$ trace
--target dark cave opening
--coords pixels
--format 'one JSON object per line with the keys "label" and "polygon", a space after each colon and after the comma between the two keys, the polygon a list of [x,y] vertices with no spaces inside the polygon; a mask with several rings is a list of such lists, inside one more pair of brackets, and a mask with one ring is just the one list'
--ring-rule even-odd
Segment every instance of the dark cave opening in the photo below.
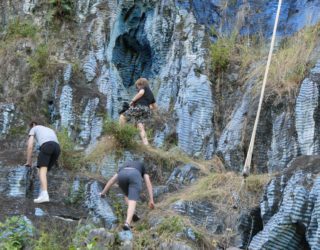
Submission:
{"label": "dark cave opening", "polygon": [[112,56],[112,61],[116,66],[118,70],[123,81],[124,86],[127,87],[134,85],[134,83],[139,77],[143,77],[148,78],[151,76],[152,60],[152,50],[148,41],[147,36],[144,30],[146,16],[143,12],[140,6],[136,6],[126,13],[123,20],[124,24],[127,28],[127,32],[124,33],[117,38],[116,41]]}
{"label": "dark cave opening", "polygon": [[306,232],[307,230],[304,224],[300,222],[296,222],[298,223],[295,223],[296,228],[296,232],[300,235],[302,236],[302,238],[300,244],[299,249],[304,250],[310,250],[311,248],[308,243],[307,239],[306,238]]}
{"label": "dark cave opening", "polygon": [[240,216],[239,221],[238,230],[240,233],[241,237],[242,245],[239,249],[247,249],[252,239],[256,234],[262,230],[263,230],[263,222],[261,216],[261,211],[259,206],[251,208],[247,213],[244,213]]}

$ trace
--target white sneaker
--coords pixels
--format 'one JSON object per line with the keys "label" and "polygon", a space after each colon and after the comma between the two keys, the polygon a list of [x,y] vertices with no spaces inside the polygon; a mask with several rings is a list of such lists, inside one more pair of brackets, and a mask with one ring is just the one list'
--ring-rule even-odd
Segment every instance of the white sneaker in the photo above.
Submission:
{"label": "white sneaker", "polygon": [[41,192],[38,198],[36,199],[34,199],[34,203],[40,203],[49,202],[49,196],[47,192]]}

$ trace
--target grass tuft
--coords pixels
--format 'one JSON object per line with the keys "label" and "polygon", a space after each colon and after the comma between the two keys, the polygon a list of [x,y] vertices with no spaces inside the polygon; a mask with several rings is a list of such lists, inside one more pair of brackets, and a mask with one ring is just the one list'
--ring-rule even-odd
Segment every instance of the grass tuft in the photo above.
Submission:
{"label": "grass tuft", "polygon": [[129,124],[125,124],[124,126],[120,126],[117,122],[108,120],[106,120],[103,127],[103,133],[109,135],[113,136],[115,140],[117,150],[118,149],[130,149],[134,148],[137,144],[135,139],[138,134],[138,129],[133,126]]}
{"label": "grass tuft", "polygon": [[37,33],[38,33],[38,27],[34,25],[31,21],[23,20],[22,20],[18,18],[9,22],[6,32],[5,40],[9,40],[21,38],[29,38],[33,39],[35,38]]}
{"label": "grass tuft", "polygon": [[57,135],[60,145],[61,149],[61,153],[59,159],[59,165],[61,165],[65,168],[72,170],[76,170],[81,168],[84,164],[84,157],[82,153],[82,152],[75,150],[75,144],[72,140],[68,135],[68,133],[66,129],[62,129],[64,130],[58,132]]}

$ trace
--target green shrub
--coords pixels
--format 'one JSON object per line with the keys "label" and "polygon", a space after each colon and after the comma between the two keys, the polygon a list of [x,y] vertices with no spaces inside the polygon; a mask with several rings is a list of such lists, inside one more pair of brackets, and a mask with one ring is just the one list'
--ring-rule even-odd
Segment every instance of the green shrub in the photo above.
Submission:
{"label": "green shrub", "polygon": [[225,72],[230,62],[231,55],[233,50],[235,46],[236,36],[237,38],[236,32],[229,37],[219,37],[216,42],[211,45],[211,65],[214,72],[219,74],[220,73]]}
{"label": "green shrub", "polygon": [[66,199],[66,203],[68,204],[72,204],[79,205],[84,201],[85,197],[85,187],[84,183],[80,182],[80,185],[78,190],[77,191],[73,191],[73,189],[72,184],[71,184],[68,197]]}
{"label": "green shrub", "polygon": [[118,148],[123,149],[133,148],[136,144],[135,138],[138,133],[138,129],[133,126],[129,124],[125,124],[124,126],[120,126],[117,122],[106,120],[104,124],[103,131],[105,133],[111,135],[115,138],[117,145]]}
{"label": "green shrub", "polygon": [[68,135],[67,129],[63,129],[63,130],[57,133],[57,134],[61,149],[61,153],[59,159],[59,165],[61,164],[64,168],[71,169],[77,169],[81,168],[84,163],[84,158],[83,154],[79,151],[75,150],[75,144],[72,140]]}
{"label": "green shrub", "polygon": [[74,17],[75,13],[75,0],[50,0],[50,14],[53,18],[61,20],[66,19],[71,19]]}
{"label": "green shrub", "polygon": [[169,217],[164,219],[159,225],[157,228],[157,232],[161,235],[165,234],[166,235],[174,235],[178,233],[183,231],[184,228],[182,219],[178,216],[172,216],[174,217]]}
{"label": "green shrub", "polygon": [[34,39],[38,31],[38,28],[34,24],[29,21],[25,20],[15,19],[9,23],[6,34],[6,39],[17,38],[21,37],[22,38],[30,38]]}
{"label": "green shrub", "polygon": [[49,62],[49,51],[47,45],[43,44],[36,49],[34,54],[28,58],[28,63],[30,67],[31,71],[31,83],[33,87],[37,87],[41,86],[47,77],[50,65]]}
{"label": "green shrub", "polygon": [[34,242],[33,249],[36,250],[50,250],[61,249],[59,243],[56,238],[56,236],[53,231],[50,234],[46,232],[42,231],[40,234],[39,238]]}
{"label": "green shrub", "polygon": [[22,217],[20,216],[12,216],[14,217],[7,218],[5,222],[3,223],[0,222],[0,249],[9,250],[14,250],[23,249],[27,242],[30,237],[32,236],[33,232],[33,228],[31,224]]}
{"label": "green shrub", "polygon": [[39,250],[53,250],[72,249],[73,245],[72,242],[75,236],[76,232],[75,225],[70,224],[62,223],[58,221],[54,220],[46,219],[43,224],[37,224],[37,232],[36,237],[29,241],[28,245],[26,249]]}
{"label": "green shrub", "polygon": [[[78,225],[78,228],[77,226],[76,231],[73,237],[72,244],[72,246],[68,249],[72,250],[75,249],[91,249],[93,248],[89,248],[93,246],[95,242],[87,242],[88,235],[90,231],[94,229],[96,227],[92,224],[88,223],[85,224],[87,225]],[[85,248],[84,246],[85,244]]]}

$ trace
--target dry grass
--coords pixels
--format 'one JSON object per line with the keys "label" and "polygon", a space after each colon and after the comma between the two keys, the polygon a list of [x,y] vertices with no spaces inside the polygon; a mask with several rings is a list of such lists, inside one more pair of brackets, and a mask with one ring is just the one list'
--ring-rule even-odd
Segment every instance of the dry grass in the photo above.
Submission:
{"label": "dry grass", "polygon": [[[266,87],[266,97],[274,96],[280,98],[285,95],[295,96],[301,82],[305,77],[309,70],[314,64],[315,58],[313,58],[315,48],[319,46],[320,30],[320,22],[317,25],[305,28],[293,35],[292,37],[284,38],[275,49],[272,59]],[[261,37],[239,37],[236,32],[229,37],[220,37],[216,44],[212,44],[212,49],[217,50],[212,55],[212,60],[216,63],[214,56],[217,58],[224,57],[223,64],[234,65],[240,66],[238,83],[241,85],[250,79],[255,79],[256,85],[253,89],[253,95],[259,95],[266,66],[266,62],[270,46],[270,42]],[[217,83],[224,82],[224,73],[222,72],[218,77]],[[213,70],[216,71],[216,67],[213,63]],[[220,43],[224,45],[219,46]]]}
{"label": "dry grass", "polygon": [[181,151],[176,147],[168,151],[163,150],[158,148],[149,147],[149,146],[140,145],[136,152],[144,154],[151,159],[160,166],[164,166],[168,170],[172,169],[178,165],[185,164],[191,164],[195,166],[200,169],[203,174],[209,174],[211,170],[218,172],[223,172],[224,168],[223,164],[220,159],[216,156],[212,159],[208,161],[195,159],[187,155]]}
{"label": "dry grass", "polygon": [[[159,223],[155,226],[151,227],[147,219],[145,219],[135,224],[133,230],[135,238],[134,245],[135,243],[135,249],[150,249],[159,249],[159,243],[168,243],[176,241],[187,241],[187,239],[183,237],[177,237],[177,234],[183,233],[186,228],[191,228],[195,235],[196,242],[188,241],[188,245],[192,244],[195,249],[211,249],[215,246],[213,241],[206,235],[206,231],[194,226],[190,221],[188,217],[178,215],[171,210],[166,210],[156,209],[142,217],[149,218],[160,218]],[[159,239],[154,241],[154,234]]]}
{"label": "dry grass", "polygon": [[93,163],[100,164],[105,157],[105,156],[113,152],[114,147],[115,149],[116,143],[115,139],[111,136],[103,136],[98,142],[93,150],[85,157],[85,161],[88,163]]}
{"label": "dry grass", "polygon": [[264,186],[269,182],[271,176],[265,174],[259,175],[252,175],[247,178],[245,182],[243,182],[243,177],[233,172],[228,172],[226,173],[212,173],[200,179],[193,185],[186,188],[182,191],[174,194],[170,194],[167,198],[158,205],[161,207],[165,207],[177,200],[185,200],[189,201],[204,200],[209,200],[221,207],[221,211],[225,211],[230,209],[233,210],[235,205],[239,206],[243,208],[255,207],[259,202],[260,197],[263,191]]}
{"label": "dry grass", "polygon": [[[183,153],[177,148],[175,148],[169,151],[165,151],[161,149],[155,148],[149,146],[145,146],[141,144],[138,145],[134,148],[129,150],[132,154],[140,155],[148,162],[152,163],[156,168],[151,171],[156,171],[154,178],[155,182],[159,177],[163,182],[163,174],[171,172],[175,167],[185,164],[191,164],[197,167],[200,171],[202,175],[206,175],[210,174],[210,171],[219,172],[223,172],[224,168],[223,164],[219,158],[215,156],[213,159],[207,161],[195,159]],[[87,166],[91,164],[96,164],[98,167],[106,157],[114,157],[117,161],[117,157],[121,157],[125,149],[119,148],[116,140],[112,135],[107,135],[100,138],[98,142],[92,150],[88,154],[83,156],[81,162],[82,166]],[[88,177],[97,178],[101,180],[97,174],[87,173],[84,167],[80,170],[84,175]]]}
{"label": "dry grass", "polygon": [[[205,177],[199,179],[195,184],[184,189],[176,193],[167,195],[162,202],[156,204],[156,210],[151,212],[148,216],[164,217],[171,217],[177,215],[170,209],[170,205],[176,201],[180,200],[197,202],[198,201],[208,201],[212,203],[216,209],[215,212],[218,217],[224,221],[225,230],[221,234],[209,235],[206,229],[200,226],[196,226],[196,230],[202,237],[207,246],[227,248],[237,235],[237,223],[235,223],[239,217],[239,213],[258,205],[265,185],[266,185],[272,177],[266,174],[262,175],[252,175],[247,178],[245,183],[243,183],[243,177],[233,172],[229,172],[227,173],[212,173]],[[183,217],[184,224],[188,225],[192,225],[187,217]]]}
{"label": "dry grass", "polygon": [[[309,70],[314,64],[312,53],[318,44],[318,41],[320,37],[320,24],[310,27],[308,27],[298,32],[292,37],[283,39],[281,43],[274,53],[272,59],[266,87],[266,97],[272,96],[281,97],[285,95],[295,96],[301,82],[305,77]],[[250,73],[245,76],[246,79],[250,79],[254,78],[259,79],[258,84],[256,85],[254,90],[255,94],[260,93],[260,90],[263,76],[265,71],[267,54],[266,44],[263,44],[259,50],[259,46],[252,50],[252,55],[248,54],[249,53],[243,55],[245,63],[242,65],[251,65],[256,61],[261,60]]]}
{"label": "dry grass", "polygon": [[311,60],[311,55],[315,47],[320,36],[320,25],[317,26],[306,28],[298,33],[293,37],[286,40],[275,54],[273,57],[268,84],[269,92],[275,92],[279,96],[280,96],[286,93],[295,95],[299,85],[304,78],[308,70],[313,64]]}

